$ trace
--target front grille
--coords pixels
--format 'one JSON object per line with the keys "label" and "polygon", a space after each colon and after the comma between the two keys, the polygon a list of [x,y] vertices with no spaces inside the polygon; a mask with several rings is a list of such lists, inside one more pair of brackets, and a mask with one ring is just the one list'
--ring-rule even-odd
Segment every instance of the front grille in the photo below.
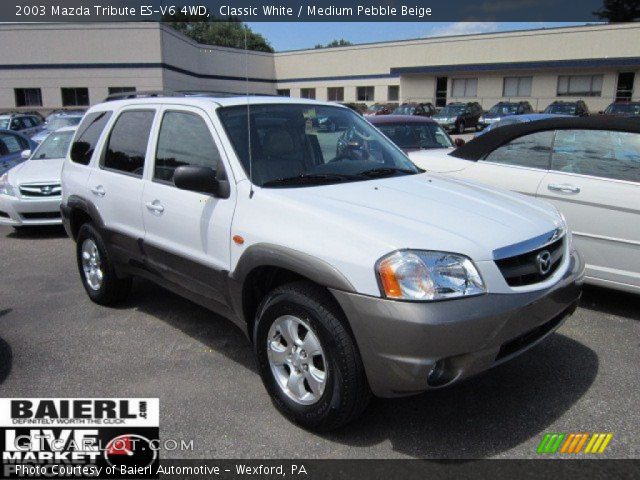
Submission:
{"label": "front grille", "polygon": [[30,212],[28,213],[22,213],[21,215],[24,219],[29,220],[52,219],[57,219],[61,218],[60,212]]}
{"label": "front grille", "polygon": [[37,184],[24,184],[19,186],[21,196],[26,197],[42,198],[53,197],[57,197],[61,195],[61,185],[58,183],[39,183]]}
{"label": "front grille", "polygon": [[[509,286],[522,286],[534,284],[543,281],[554,273],[562,262],[564,251],[564,242],[565,236],[549,244],[526,253],[498,260],[495,261],[506,281]],[[550,255],[550,267],[548,271],[541,270],[538,258],[546,250]]]}

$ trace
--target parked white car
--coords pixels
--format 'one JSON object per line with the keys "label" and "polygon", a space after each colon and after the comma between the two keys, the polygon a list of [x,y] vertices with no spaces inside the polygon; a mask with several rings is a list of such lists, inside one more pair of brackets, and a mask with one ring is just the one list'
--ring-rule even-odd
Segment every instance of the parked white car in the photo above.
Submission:
{"label": "parked white car", "polygon": [[[371,393],[388,397],[407,395],[451,384],[513,358],[551,334],[578,305],[584,267],[559,212],[547,203],[421,172],[390,140],[350,109],[329,103],[271,97],[208,98],[204,97],[157,97],[120,100],[93,106],[81,122],[64,166],[62,213],[66,230],[75,242],[79,276],[89,297],[98,304],[111,305],[123,300],[130,290],[132,275],[148,278],[233,320],[252,341],[261,377],[276,407],[289,418],[309,428],[327,430],[347,423],[364,411]],[[321,129],[312,120],[327,117],[365,141],[338,150],[339,134]]]}
{"label": "parked white car", "polygon": [[481,182],[550,201],[564,214],[575,239],[576,247],[584,256],[586,264],[586,282],[640,294],[640,124],[637,120],[607,117],[591,117],[585,118],[559,117],[552,119],[506,126],[487,133],[452,152],[422,151],[408,154],[414,163],[430,172],[441,172],[453,177]]}
{"label": "parked white car", "polygon": [[17,229],[23,227],[61,224],[60,206],[61,198],[61,173],[64,160],[76,127],[66,127],[51,133],[37,148],[32,154],[29,150],[23,152],[23,156],[30,157],[26,161],[14,167],[0,177],[0,225],[10,225]]}

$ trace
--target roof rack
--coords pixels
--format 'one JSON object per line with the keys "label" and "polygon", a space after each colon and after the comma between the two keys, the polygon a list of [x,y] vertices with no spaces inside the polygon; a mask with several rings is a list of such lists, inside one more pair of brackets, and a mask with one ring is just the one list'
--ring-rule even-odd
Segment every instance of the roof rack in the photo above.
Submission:
{"label": "roof rack", "polygon": [[140,91],[120,92],[111,94],[106,97],[104,101],[110,101],[127,99],[138,98],[165,97],[181,97],[186,95],[179,92],[167,91],[163,91],[159,90],[157,91]]}

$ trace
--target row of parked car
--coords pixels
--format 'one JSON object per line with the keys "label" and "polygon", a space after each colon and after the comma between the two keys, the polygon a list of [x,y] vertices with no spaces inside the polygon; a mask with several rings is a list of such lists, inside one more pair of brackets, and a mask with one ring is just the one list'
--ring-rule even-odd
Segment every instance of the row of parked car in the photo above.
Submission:
{"label": "row of parked car", "polygon": [[[506,101],[497,103],[485,112],[478,102],[453,102],[438,110],[431,102],[410,102],[399,105],[395,104],[375,104],[362,113],[366,116],[393,115],[411,115],[432,117],[447,130],[463,134],[469,127],[479,131],[510,116],[534,114],[534,109],[528,101],[510,102]],[[547,115],[560,115],[580,117],[590,116],[589,108],[583,100],[575,101],[554,101],[541,113]],[[613,116],[640,117],[640,102],[615,102],[608,106],[601,114]],[[541,119],[546,117],[537,117]]]}
{"label": "row of parked car", "polygon": [[233,320],[252,340],[260,374],[275,406],[290,419],[308,428],[327,430],[344,425],[363,412],[371,395],[400,396],[449,385],[515,357],[553,332],[576,308],[583,281],[640,293],[640,122],[612,117],[557,117],[500,127],[464,144],[452,141],[442,122],[420,115],[361,116],[333,103],[268,97],[213,98],[128,98],[92,106],[78,127],[65,127],[50,134],[27,160],[0,177],[0,223],[17,226],[62,222],[76,245],[78,272],[89,298],[100,305],[115,305],[129,294],[132,276],[146,277]]}

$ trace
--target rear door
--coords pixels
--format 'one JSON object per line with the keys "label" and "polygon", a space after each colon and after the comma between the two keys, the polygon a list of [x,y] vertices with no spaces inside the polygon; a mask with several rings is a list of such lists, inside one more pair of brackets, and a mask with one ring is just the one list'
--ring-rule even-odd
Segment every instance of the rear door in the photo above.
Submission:
{"label": "rear door", "polygon": [[544,131],[530,134],[517,138],[498,148],[492,152],[483,159],[476,162],[471,162],[470,166],[453,174],[457,176],[497,186],[528,195],[535,196],[541,181],[548,171],[554,131]]}
{"label": "rear door", "polygon": [[565,216],[573,233],[577,248],[584,255],[587,266],[587,276],[598,279],[604,284],[615,283],[640,288],[640,134],[609,131],[577,130],[559,130],[556,134],[553,150],[551,170],[544,178],[537,195],[553,202]]}
{"label": "rear door", "polygon": [[232,186],[229,198],[217,198],[212,195],[179,189],[174,185],[173,178],[175,169],[180,166],[192,165],[208,167],[217,171],[217,179],[227,181],[226,172],[231,170],[225,167],[221,152],[220,143],[211,121],[206,112],[197,108],[184,106],[166,106],[160,113],[161,117],[153,143],[151,167],[145,178],[142,213],[145,227],[144,249],[152,268],[164,278],[198,294],[224,304],[223,288],[224,274],[230,268],[230,251],[231,225],[235,202],[235,192]]}
{"label": "rear door", "polygon": [[124,108],[117,113],[105,141],[98,167],[92,170],[88,183],[92,202],[97,208],[104,223],[106,240],[113,255],[117,256],[116,261],[127,264],[131,261],[142,261],[141,241],[144,237],[142,210],[143,175],[149,148],[149,138],[155,117],[157,108],[146,104],[142,106],[133,106]]}

